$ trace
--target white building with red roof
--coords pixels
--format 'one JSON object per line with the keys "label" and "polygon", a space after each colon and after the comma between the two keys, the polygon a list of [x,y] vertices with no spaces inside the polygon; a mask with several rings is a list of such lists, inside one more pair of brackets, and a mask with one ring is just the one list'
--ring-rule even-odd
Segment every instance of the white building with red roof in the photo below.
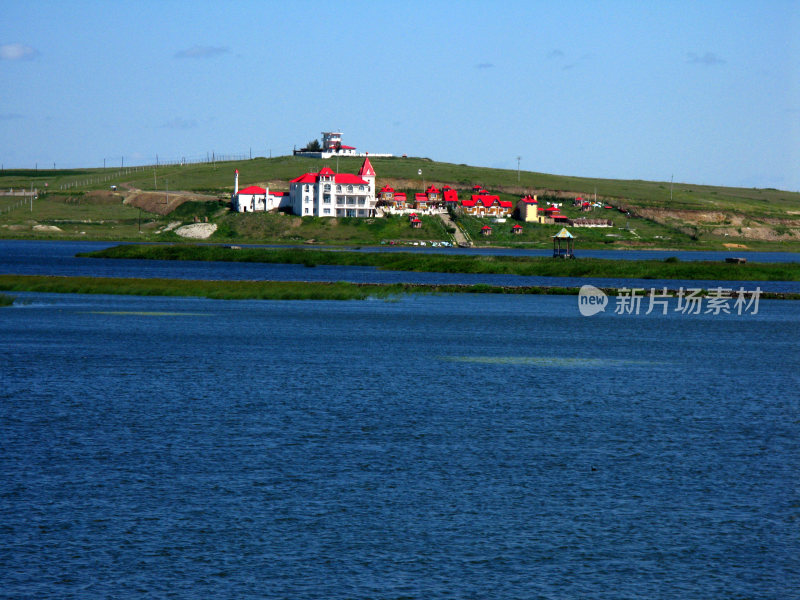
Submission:
{"label": "white building with red roof", "polygon": [[336,173],[327,166],[316,173],[306,173],[290,181],[289,203],[294,214],[302,216],[335,217],[376,217],[375,209],[376,203],[375,182],[376,174],[368,158],[366,158],[357,174]]}
{"label": "white building with red roof", "polygon": [[294,155],[325,159],[341,156],[345,157],[350,156],[356,157],[370,155],[374,157],[391,157],[392,154],[383,153],[379,154],[373,153],[358,153],[356,147],[342,144],[342,132],[336,131],[330,132],[322,132],[322,142],[320,150],[309,150],[307,147],[300,150],[294,150]]}
{"label": "white building with red roof", "polygon": [[474,216],[483,217],[491,216],[498,217],[509,217],[513,209],[513,203],[510,201],[501,200],[498,195],[483,194],[473,194],[470,199],[465,199],[461,201],[462,208],[469,214]]}
{"label": "white building with red roof", "polygon": [[240,190],[238,186],[238,178],[239,174],[238,169],[235,172],[235,188],[231,199],[233,211],[242,212],[260,212],[276,210],[280,208],[287,208],[289,205],[289,194],[285,192],[270,191],[268,187],[264,188],[256,185],[249,186]]}

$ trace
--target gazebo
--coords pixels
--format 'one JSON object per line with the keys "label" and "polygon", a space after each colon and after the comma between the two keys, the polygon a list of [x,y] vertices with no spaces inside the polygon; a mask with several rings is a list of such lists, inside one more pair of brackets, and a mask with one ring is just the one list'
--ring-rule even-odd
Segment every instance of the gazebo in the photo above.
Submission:
{"label": "gazebo", "polygon": [[415,216],[415,217],[411,219],[410,223],[413,228],[421,228],[422,222],[420,219]]}
{"label": "gazebo", "polygon": [[523,229],[523,227],[519,224],[515,224],[512,228],[512,232],[516,235],[518,235],[522,233]]}
{"label": "gazebo", "polygon": [[486,225],[481,228],[481,231],[482,235],[487,236],[491,235],[492,231],[492,230],[491,226]]}
{"label": "gazebo", "polygon": [[[574,247],[574,237],[566,228],[562,228],[557,234],[553,236],[554,243],[553,250],[553,258],[575,258],[573,253]],[[564,245],[562,248],[562,241]]]}

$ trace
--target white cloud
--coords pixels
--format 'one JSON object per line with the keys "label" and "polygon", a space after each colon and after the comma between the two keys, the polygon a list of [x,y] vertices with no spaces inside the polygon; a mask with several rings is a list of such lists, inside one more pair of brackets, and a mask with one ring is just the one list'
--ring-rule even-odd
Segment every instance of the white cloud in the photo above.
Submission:
{"label": "white cloud", "polygon": [[230,51],[228,47],[222,47],[200,46],[196,45],[188,49],[180,51],[175,54],[175,58],[207,58],[227,53]]}
{"label": "white cloud", "polygon": [[0,59],[5,60],[30,60],[38,56],[39,52],[35,49],[27,45],[16,43],[4,44],[0,45]]}
{"label": "white cloud", "polygon": [[701,56],[695,53],[691,52],[687,54],[687,62],[691,64],[700,64],[710,66],[712,65],[725,64],[725,60],[720,58],[713,53],[707,52]]}

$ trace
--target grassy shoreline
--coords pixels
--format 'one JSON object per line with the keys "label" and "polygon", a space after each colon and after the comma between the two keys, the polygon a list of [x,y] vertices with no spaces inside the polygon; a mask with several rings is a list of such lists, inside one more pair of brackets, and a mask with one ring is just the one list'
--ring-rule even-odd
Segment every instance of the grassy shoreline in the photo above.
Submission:
{"label": "grassy shoreline", "polygon": [[318,265],[365,266],[397,271],[568,277],[705,280],[726,281],[800,281],[800,263],[753,263],[735,264],[707,261],[681,261],[671,258],[664,260],[624,260],[583,258],[575,260],[554,260],[548,257],[488,256],[475,256],[451,254],[426,254],[399,252],[361,252],[287,248],[234,248],[222,246],[194,245],[123,245],[79,255],[98,258],[252,262],[294,264],[301,264],[311,267]]}
{"label": "grassy shoreline", "polygon": [[[529,295],[578,295],[580,288],[552,286],[503,286],[455,284],[442,285],[424,284],[365,284],[342,282],[219,281],[167,279],[107,278],[23,275],[0,275],[0,292],[19,292],[190,297],[231,300],[251,299],[266,300],[364,300],[370,298],[384,299],[409,294],[448,294],[471,293]],[[772,293],[762,292],[759,296],[763,299],[777,299],[800,300],[800,293]],[[620,288],[599,288],[610,296],[618,295]],[[676,290],[667,290],[670,295],[676,295]]]}

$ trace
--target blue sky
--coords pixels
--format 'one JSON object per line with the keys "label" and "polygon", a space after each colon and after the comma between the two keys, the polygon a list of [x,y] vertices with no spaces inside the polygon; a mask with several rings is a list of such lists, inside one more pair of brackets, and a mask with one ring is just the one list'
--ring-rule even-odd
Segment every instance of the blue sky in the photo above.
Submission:
{"label": "blue sky", "polygon": [[441,161],[515,169],[518,155],[523,170],[579,176],[683,182],[800,190],[800,2],[570,2],[359,2],[53,2],[0,0],[0,159],[5,167],[74,167],[110,164],[145,164],[160,159],[252,152],[256,156],[287,154],[330,129],[343,130],[343,142],[364,151],[424,156]]}

